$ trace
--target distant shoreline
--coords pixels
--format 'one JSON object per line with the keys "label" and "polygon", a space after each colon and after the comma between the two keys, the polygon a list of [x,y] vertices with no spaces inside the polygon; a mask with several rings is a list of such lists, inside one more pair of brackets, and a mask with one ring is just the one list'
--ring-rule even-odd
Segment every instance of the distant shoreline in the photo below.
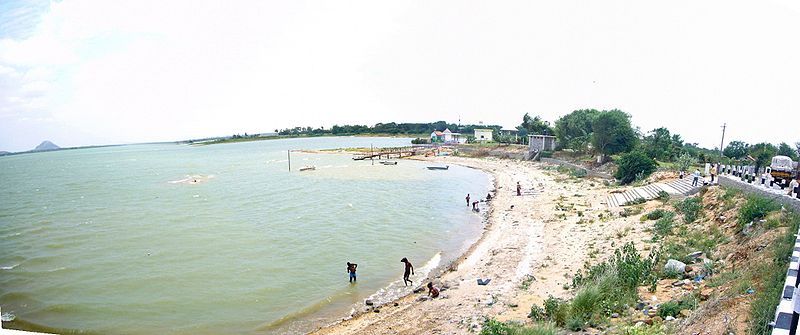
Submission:
{"label": "distant shoreline", "polygon": [[71,147],[64,147],[52,150],[32,150],[16,152],[7,152],[0,155],[0,157],[28,154],[32,154],[70,150],[88,149],[140,145],[168,144],[181,145],[193,145],[198,146],[230,143],[249,142],[267,140],[274,140],[304,138],[344,137],[364,137],[387,138],[407,138],[426,137],[425,135],[401,134],[345,134],[341,135],[326,134],[322,135],[316,136],[301,135],[303,136],[289,135],[284,135],[263,137],[219,140],[222,138],[212,139],[184,140],[176,141],[145,142],[139,143],[108,144],[102,145],[95,145]]}

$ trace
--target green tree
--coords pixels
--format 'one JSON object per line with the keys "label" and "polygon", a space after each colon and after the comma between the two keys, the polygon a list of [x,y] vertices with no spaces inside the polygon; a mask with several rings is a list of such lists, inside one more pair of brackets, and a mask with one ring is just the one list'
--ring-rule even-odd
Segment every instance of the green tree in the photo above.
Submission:
{"label": "green tree", "polygon": [[581,110],[576,110],[558,119],[555,123],[554,132],[561,146],[578,151],[586,151],[588,145],[591,141],[592,129],[592,123],[596,116],[601,113],[594,109],[583,109]]}
{"label": "green tree", "polygon": [[791,147],[787,144],[787,143],[783,142],[779,144],[778,148],[777,155],[781,155],[790,157],[793,161],[797,161],[798,159],[798,155],[795,149]]}
{"label": "green tree", "polygon": [[679,171],[688,171],[690,167],[696,164],[697,163],[697,159],[691,155],[687,153],[683,153],[683,154],[679,156],[676,160],[676,164]]}
{"label": "green tree", "polygon": [[549,122],[542,120],[539,116],[531,117],[528,113],[524,113],[523,120],[517,130],[526,130],[526,134],[543,135],[550,135],[555,134],[553,130],[550,126]]}
{"label": "green tree", "polygon": [[635,132],[631,125],[630,119],[630,115],[619,110],[602,111],[592,122],[592,143],[595,151],[601,154],[601,162],[604,157],[602,156],[631,151],[635,146],[637,141],[637,137]]}
{"label": "green tree", "polygon": [[756,171],[759,171],[761,167],[767,166],[771,163],[771,159],[777,154],[778,150],[775,146],[769,143],[760,143],[750,146],[748,152],[749,156],[753,158],[755,163]]}
{"label": "green tree", "polygon": [[615,176],[622,184],[628,184],[636,180],[645,178],[657,170],[657,162],[641,151],[634,151],[624,154],[617,162],[618,167]]}
{"label": "green tree", "polygon": [[723,151],[723,155],[730,158],[735,159],[740,159],[744,157],[748,154],[748,150],[749,144],[742,141],[733,141],[728,144]]}
{"label": "green tree", "polygon": [[670,133],[668,129],[662,127],[653,130],[645,136],[642,142],[642,147],[645,153],[652,158],[662,161],[670,161],[673,157],[673,153],[674,147],[672,141],[673,137]]}

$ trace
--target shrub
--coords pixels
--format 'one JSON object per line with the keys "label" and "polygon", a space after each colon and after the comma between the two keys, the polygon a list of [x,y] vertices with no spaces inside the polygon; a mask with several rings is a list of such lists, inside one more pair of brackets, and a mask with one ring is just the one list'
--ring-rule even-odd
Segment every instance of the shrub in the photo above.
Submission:
{"label": "shrub", "polygon": [[641,180],[656,171],[657,166],[657,162],[640,151],[634,151],[622,155],[617,162],[618,168],[615,174],[615,178],[619,180],[621,184],[628,184],[636,180],[638,173]]}
{"label": "shrub", "polygon": [[[654,225],[654,229],[655,233],[661,236],[667,236],[671,234],[674,224],[673,218],[674,214],[672,215],[667,215],[658,219]],[[673,212],[668,212],[671,214]]]}
{"label": "shrub", "polygon": [[661,318],[666,318],[667,316],[671,316],[675,317],[679,315],[681,309],[678,301],[673,300],[660,304],[657,313]]}
{"label": "shrub", "polygon": [[691,310],[696,308],[698,303],[697,298],[693,295],[687,295],[678,300],[672,300],[661,304],[659,307],[657,312],[659,317],[665,318],[668,316],[677,317],[682,309],[687,309]]}
{"label": "shrub", "polygon": [[522,325],[514,323],[506,323],[491,319],[485,322],[480,334],[481,335],[556,335],[556,328],[552,324],[544,323],[537,324],[531,327],[526,327]]}
{"label": "shrub", "polygon": [[[600,320],[614,312],[622,312],[635,303],[638,297],[636,290],[638,286],[651,281],[653,265],[657,259],[657,253],[652,253],[650,258],[645,259],[640,256],[631,242],[616,250],[613,257],[606,261],[588,268],[584,271],[579,271],[573,278],[573,287],[581,289],[571,303],[570,314],[566,321],[579,318],[583,325],[595,326]],[[578,324],[573,320],[573,326]]]}
{"label": "shrub", "polygon": [[698,197],[689,197],[675,204],[676,209],[682,214],[685,223],[691,223],[695,221],[700,215],[702,208],[701,199]]}
{"label": "shrub", "polygon": [[545,311],[544,308],[537,305],[532,305],[531,310],[528,316],[530,318],[534,321],[544,321],[548,319]]}
{"label": "shrub", "polygon": [[586,325],[586,323],[582,318],[576,317],[571,317],[566,323],[566,328],[567,328],[573,331],[579,331],[584,329]]}
{"label": "shrub", "polygon": [[429,143],[429,140],[421,138],[414,138],[416,139],[412,139],[411,142],[413,144],[425,144]]}
{"label": "shrub", "polygon": [[670,194],[667,192],[662,190],[660,191],[659,191],[656,199],[660,200],[663,204],[664,203],[668,202],[670,198]]}
{"label": "shrub", "polygon": [[670,211],[659,208],[652,211],[648,213],[644,216],[647,220],[657,220],[668,215],[670,215],[674,216],[674,213]]}
{"label": "shrub", "polygon": [[556,325],[563,326],[566,322],[566,320],[569,315],[569,311],[570,307],[568,303],[561,299],[555,298],[550,295],[546,301],[545,299],[544,306],[545,314],[548,320],[553,321]]}
{"label": "shrub", "polygon": [[575,318],[579,318],[583,320],[588,320],[592,318],[597,310],[602,299],[601,294],[597,286],[586,286],[578,292],[571,302],[571,315]]}
{"label": "shrub", "polygon": [[738,221],[740,228],[750,222],[753,222],[765,218],[769,213],[780,209],[780,205],[779,205],[771,199],[755,196],[747,197],[746,203],[739,209],[739,213]]}

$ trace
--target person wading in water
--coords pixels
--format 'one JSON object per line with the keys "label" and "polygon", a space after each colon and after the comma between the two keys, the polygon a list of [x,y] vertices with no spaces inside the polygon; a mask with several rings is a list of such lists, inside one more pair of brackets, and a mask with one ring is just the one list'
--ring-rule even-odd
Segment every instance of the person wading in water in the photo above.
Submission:
{"label": "person wading in water", "polygon": [[357,282],[356,273],[357,264],[353,263],[347,262],[347,272],[349,273],[349,277],[350,283]]}
{"label": "person wading in water", "polygon": [[405,266],[403,279],[405,285],[408,286],[409,282],[412,286],[414,282],[409,279],[409,276],[414,274],[414,269],[412,264],[405,257],[400,260],[405,264]]}

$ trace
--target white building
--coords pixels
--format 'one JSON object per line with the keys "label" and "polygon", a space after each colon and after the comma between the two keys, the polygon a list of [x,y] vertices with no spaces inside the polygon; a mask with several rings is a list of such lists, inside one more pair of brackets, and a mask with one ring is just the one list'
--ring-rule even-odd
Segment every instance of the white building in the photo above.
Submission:
{"label": "white building", "polygon": [[476,141],[481,142],[488,142],[493,141],[493,136],[492,138],[493,130],[491,129],[474,129],[474,136]]}
{"label": "white building", "polygon": [[453,143],[457,143],[461,144],[466,143],[466,137],[459,133],[453,132],[447,128],[443,131],[436,131],[432,132],[431,137],[431,142]]}

